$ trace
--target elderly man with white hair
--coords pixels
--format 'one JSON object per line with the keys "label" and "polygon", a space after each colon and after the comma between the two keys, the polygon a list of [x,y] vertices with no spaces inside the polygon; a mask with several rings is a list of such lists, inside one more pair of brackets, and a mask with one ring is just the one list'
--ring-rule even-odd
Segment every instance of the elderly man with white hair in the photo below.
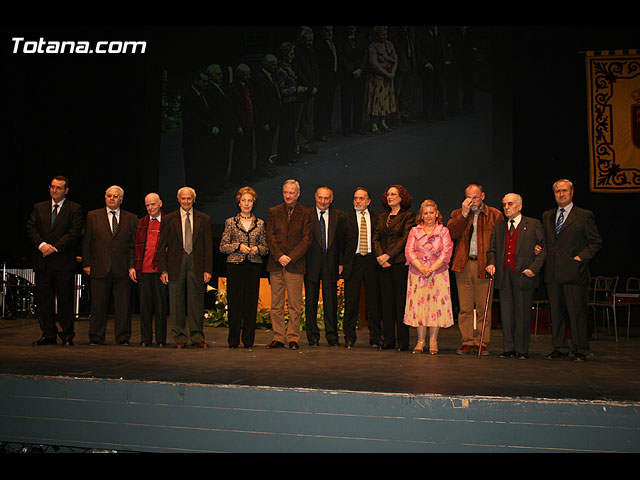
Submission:
{"label": "elderly man with white hair", "polygon": [[[487,262],[486,271],[495,278],[494,286],[500,291],[500,308],[504,350],[500,357],[524,359],[528,358],[531,323],[531,310],[534,292],[539,284],[539,275],[545,260],[544,237],[542,225],[539,220],[522,216],[522,196],[510,192],[501,199],[506,220],[496,222],[493,229],[489,248],[487,252]],[[536,247],[541,248],[540,253],[536,254]]]}
{"label": "elderly man with white hair", "polygon": [[203,348],[209,347],[205,341],[203,329],[204,319],[204,297],[206,285],[212,278],[213,252],[211,221],[209,216],[193,208],[197,195],[193,188],[184,186],[177,191],[177,198],[180,206],[178,210],[170,213],[165,216],[160,234],[158,253],[158,269],[161,273],[160,278],[163,283],[169,286],[169,299],[172,330],[176,348],[184,349],[189,341],[192,346]]}
{"label": "elderly man with white hair", "polygon": [[91,306],[89,336],[91,345],[100,345],[105,343],[106,325],[111,296],[115,315],[114,330],[116,343],[128,346],[131,335],[131,319],[130,300],[132,283],[129,277],[129,267],[133,265],[136,230],[138,219],[136,215],[120,208],[124,197],[124,189],[114,184],[105,191],[105,207],[90,211],[87,216],[82,248],[83,270],[91,278]]}

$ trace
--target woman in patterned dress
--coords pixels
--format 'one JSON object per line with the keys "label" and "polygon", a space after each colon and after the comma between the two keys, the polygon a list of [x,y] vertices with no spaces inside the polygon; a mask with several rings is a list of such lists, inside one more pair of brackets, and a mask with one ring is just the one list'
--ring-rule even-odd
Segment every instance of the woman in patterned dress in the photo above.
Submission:
{"label": "woman in patterned dress", "polygon": [[387,40],[387,26],[376,26],[373,30],[373,38],[368,47],[368,66],[369,74],[367,82],[366,105],[367,112],[371,119],[371,132],[378,134],[383,130],[387,131],[391,130],[385,121],[385,117],[396,111],[396,102],[394,90],[394,79],[398,62],[397,54],[391,41]]}
{"label": "woman in patterned dress", "polygon": [[440,327],[447,328],[454,324],[451,303],[449,273],[448,268],[454,246],[448,230],[442,223],[442,217],[434,200],[425,200],[421,206],[417,225],[410,231],[405,248],[406,263],[409,267],[404,323],[417,329],[418,341],[412,353],[422,353],[425,347],[427,328],[429,328],[429,353],[438,354],[438,333]]}

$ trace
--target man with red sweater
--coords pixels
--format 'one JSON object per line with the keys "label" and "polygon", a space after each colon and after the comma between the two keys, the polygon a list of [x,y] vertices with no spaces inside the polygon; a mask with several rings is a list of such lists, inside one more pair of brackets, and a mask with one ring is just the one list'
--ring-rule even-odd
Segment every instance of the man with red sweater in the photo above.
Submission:
{"label": "man with red sweater", "polygon": [[155,313],[155,334],[156,344],[163,348],[166,344],[168,305],[168,287],[162,283],[158,269],[157,253],[162,222],[162,201],[157,193],[149,193],[145,198],[145,206],[148,214],[140,219],[137,226],[135,248],[134,266],[129,269],[129,277],[138,284],[140,304],[140,318],[141,346],[151,346],[154,332],[152,325]]}

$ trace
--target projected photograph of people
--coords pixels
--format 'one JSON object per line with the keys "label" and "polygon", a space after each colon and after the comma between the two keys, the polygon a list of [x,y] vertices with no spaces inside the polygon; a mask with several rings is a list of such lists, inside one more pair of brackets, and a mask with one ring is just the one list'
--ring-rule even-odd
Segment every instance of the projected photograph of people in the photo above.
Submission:
{"label": "projected photograph of people", "polygon": [[282,185],[286,179],[295,178],[301,185],[300,203],[312,207],[316,188],[327,185],[334,191],[334,207],[346,210],[353,209],[353,192],[361,185],[371,192],[372,208],[382,210],[380,197],[389,184],[402,184],[415,200],[414,210],[425,197],[437,200],[445,217],[463,201],[465,186],[472,181],[484,184],[488,203],[496,205],[512,184],[511,158],[495,153],[493,70],[490,27],[438,26],[228,26],[174,29],[166,35],[171,38],[163,69],[160,192],[170,209],[177,189],[186,184],[196,189],[199,208],[211,216],[214,229],[238,211],[234,196],[241,186],[251,186],[258,194],[254,214],[265,219],[268,208],[282,202]]}

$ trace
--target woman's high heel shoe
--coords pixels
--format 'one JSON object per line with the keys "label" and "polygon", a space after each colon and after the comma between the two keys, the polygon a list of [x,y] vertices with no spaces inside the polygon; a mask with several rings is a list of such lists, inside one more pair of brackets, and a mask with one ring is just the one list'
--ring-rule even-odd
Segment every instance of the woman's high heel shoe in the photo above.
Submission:
{"label": "woman's high heel shoe", "polygon": [[433,344],[430,344],[429,349],[429,353],[432,355],[438,354],[439,352],[437,343]]}
{"label": "woman's high heel shoe", "polygon": [[420,354],[424,352],[424,348],[425,348],[424,342],[418,342],[416,346],[413,350],[413,353],[416,354]]}

